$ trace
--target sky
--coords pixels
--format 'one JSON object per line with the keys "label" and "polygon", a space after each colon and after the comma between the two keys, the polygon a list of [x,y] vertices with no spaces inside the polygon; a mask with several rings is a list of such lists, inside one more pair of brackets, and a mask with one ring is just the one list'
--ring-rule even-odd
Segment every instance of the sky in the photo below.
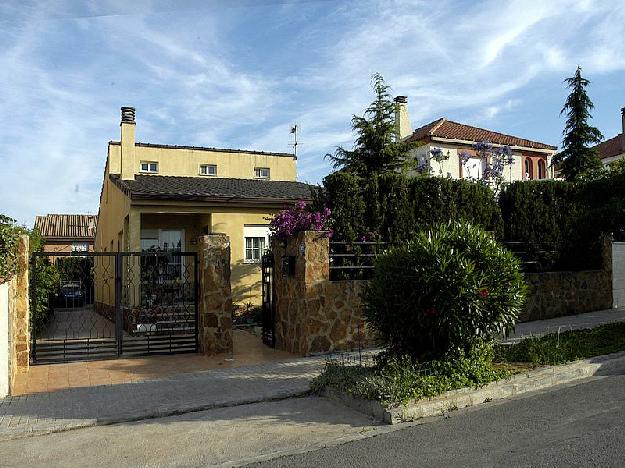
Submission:
{"label": "sky", "polygon": [[134,106],[137,111],[137,142],[292,152],[290,127],[299,124],[298,180],[317,184],[332,170],[324,155],[338,146],[351,147],[354,138],[350,124],[352,114],[360,115],[372,100],[371,75],[380,72],[395,95],[406,95],[413,129],[441,117],[559,146],[564,119],[559,113],[568,92],[562,81],[580,65],[591,82],[588,91],[595,105],[592,122],[609,139],[621,130],[620,107],[625,107],[625,0],[494,0],[490,1],[348,0],[80,0],[0,1],[0,106],[4,117],[0,129],[0,211],[31,227],[36,214],[52,213],[97,213],[108,142],[119,139],[120,106]]}

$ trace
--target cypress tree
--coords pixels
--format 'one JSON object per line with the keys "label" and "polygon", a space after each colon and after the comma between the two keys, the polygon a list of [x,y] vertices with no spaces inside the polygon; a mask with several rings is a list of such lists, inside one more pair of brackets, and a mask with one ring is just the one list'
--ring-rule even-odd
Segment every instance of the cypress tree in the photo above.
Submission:
{"label": "cypress tree", "polygon": [[577,180],[600,169],[602,165],[595,149],[588,146],[601,142],[603,136],[599,130],[587,123],[592,117],[591,110],[595,107],[586,92],[586,88],[591,82],[581,76],[582,69],[578,65],[575,76],[563,80],[571,90],[566,100],[560,114],[566,114],[567,119],[563,133],[563,150],[554,157],[554,163],[560,166],[561,171],[565,178],[570,181]]}
{"label": "cypress tree", "polygon": [[385,84],[383,77],[379,74],[373,74],[372,84],[375,95],[375,99],[365,111],[364,116],[352,116],[352,128],[357,135],[353,150],[347,150],[339,146],[333,154],[327,154],[326,157],[331,160],[335,169],[347,170],[362,176],[367,176],[396,170],[404,165],[406,153],[415,145],[401,141],[395,121],[395,104],[391,98],[389,86]]}

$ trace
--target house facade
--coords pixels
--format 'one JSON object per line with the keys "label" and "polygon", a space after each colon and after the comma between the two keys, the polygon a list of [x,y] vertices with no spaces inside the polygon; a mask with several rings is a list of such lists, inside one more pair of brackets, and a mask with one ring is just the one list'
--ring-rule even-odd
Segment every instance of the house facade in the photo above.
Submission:
{"label": "house facade", "polygon": [[90,252],[94,250],[94,245],[97,222],[97,215],[73,214],[49,214],[36,217],[34,227],[42,237],[44,252]]}
{"label": "house facade", "polygon": [[599,144],[595,148],[604,166],[608,165],[615,161],[622,159],[625,155],[625,106],[621,110],[621,114],[622,132],[619,134]]}
{"label": "house facade", "polygon": [[211,233],[225,233],[230,239],[233,301],[259,303],[261,294],[260,259],[263,252],[269,245],[269,217],[300,199],[311,199],[312,187],[296,181],[296,159],[293,154],[142,143],[135,141],[135,109],[124,107],[122,113],[120,141],[109,142],[99,209],[99,221],[95,239],[95,250],[102,252],[134,252],[160,250],[196,252],[198,236]]}
{"label": "house facade", "polygon": [[[554,177],[551,161],[557,149],[555,146],[453,121],[446,118],[440,118],[412,131],[408,115],[407,100],[406,96],[395,97],[396,108],[396,120],[400,137],[407,141],[417,143],[418,147],[413,152],[414,164],[410,164],[412,172],[416,173],[418,167],[425,168],[433,175],[458,179],[466,178],[481,179],[486,163],[477,156],[474,144],[487,141],[495,148],[507,146],[512,150],[512,163],[505,168],[502,175],[505,181],[550,179]],[[432,156],[437,153],[444,156],[438,161]]]}

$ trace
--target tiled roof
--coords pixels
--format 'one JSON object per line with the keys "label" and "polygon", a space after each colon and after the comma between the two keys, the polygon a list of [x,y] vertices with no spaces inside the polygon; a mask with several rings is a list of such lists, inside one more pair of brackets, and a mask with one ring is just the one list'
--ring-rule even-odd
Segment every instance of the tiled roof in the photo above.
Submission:
{"label": "tiled roof", "polygon": [[623,147],[623,142],[622,141],[623,135],[622,133],[597,145],[595,148],[598,152],[599,157],[603,159],[616,156],[625,153],[625,149]]}
{"label": "tiled roof", "polygon": [[[138,142],[137,142],[136,141],[135,146],[156,148],[173,149],[180,149],[204,151],[234,153],[238,153],[262,155],[284,157],[288,157],[296,159],[295,155],[291,153],[269,152],[253,150],[220,148],[210,147],[175,145],[170,145]],[[122,144],[118,141],[109,141],[109,144],[118,146]]]}
{"label": "tiled roof", "polygon": [[227,202],[236,201],[241,202],[248,201],[257,203],[261,202],[289,202],[302,199],[307,200],[311,199],[314,186],[299,182],[289,181],[279,181],[248,179],[168,176],[152,175],[136,175],[134,180],[122,180],[116,175],[110,175],[111,180],[133,199],[190,200]]}
{"label": "tiled roof", "polygon": [[557,147],[543,143],[525,139],[481,128],[463,124],[452,121],[445,118],[441,118],[415,130],[412,135],[408,138],[408,141],[417,141],[426,139],[429,137],[436,137],[448,139],[465,140],[476,142],[483,141],[490,141],[491,143],[535,149],[541,149],[556,150]]}
{"label": "tiled roof", "polygon": [[67,238],[86,239],[95,237],[97,222],[97,215],[71,214],[49,214],[44,216],[37,216],[35,222],[35,227],[43,238]]}

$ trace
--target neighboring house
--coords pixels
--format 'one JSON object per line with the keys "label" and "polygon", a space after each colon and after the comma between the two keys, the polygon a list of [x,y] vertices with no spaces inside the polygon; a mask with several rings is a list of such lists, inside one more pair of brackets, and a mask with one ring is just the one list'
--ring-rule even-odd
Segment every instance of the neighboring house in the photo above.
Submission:
{"label": "neighboring house", "polygon": [[78,252],[93,251],[98,216],[93,215],[75,214],[49,214],[44,216],[37,216],[35,222],[35,228],[41,236],[43,241],[43,252]]}
{"label": "neighboring house", "polygon": [[608,165],[613,162],[622,158],[625,157],[625,106],[621,110],[622,132],[614,137],[599,144],[595,147],[601,160],[604,165]]}
{"label": "neighboring house", "polygon": [[122,108],[121,141],[109,143],[99,210],[99,222],[95,241],[96,251],[148,251],[154,249],[177,250],[189,252],[196,251],[198,235],[212,233],[226,233],[230,239],[233,301],[260,303],[260,259],[264,249],[268,248],[269,224],[268,218],[298,200],[311,198],[312,186],[296,181],[296,158],[293,154],[186,146],[174,146],[135,142],[135,108]]}
{"label": "neighboring house", "polygon": [[[481,178],[485,163],[477,157],[473,145],[486,140],[495,146],[509,146],[512,151],[514,163],[506,168],[503,174],[505,181],[545,179],[553,178],[553,170],[551,160],[558,147],[547,144],[456,122],[443,118],[438,119],[413,131],[410,126],[407,107],[407,97],[399,96],[394,99],[397,106],[396,117],[400,137],[406,141],[419,143],[419,147],[415,150],[415,168],[419,166],[425,167],[429,166],[433,175],[455,178]],[[448,155],[448,159],[439,163],[432,158],[432,151],[441,150],[443,154]],[[472,156],[466,162],[462,163],[459,156],[463,151]]]}

